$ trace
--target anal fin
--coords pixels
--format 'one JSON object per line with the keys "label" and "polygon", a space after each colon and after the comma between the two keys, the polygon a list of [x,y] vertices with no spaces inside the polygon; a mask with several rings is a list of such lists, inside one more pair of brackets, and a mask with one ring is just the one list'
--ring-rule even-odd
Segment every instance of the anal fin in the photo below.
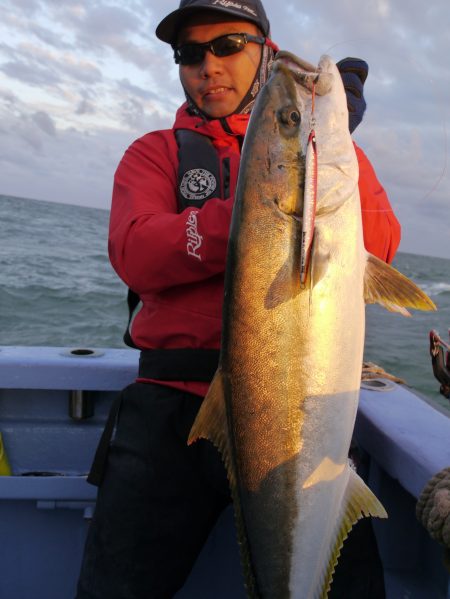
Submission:
{"label": "anal fin", "polygon": [[383,506],[369,488],[357,474],[356,472],[347,465],[346,468],[349,473],[348,481],[342,501],[340,516],[338,519],[334,537],[334,541],[331,547],[326,570],[324,574],[321,596],[321,598],[326,599],[343,544],[349,534],[351,529],[358,520],[364,517],[371,517],[388,518],[387,514]]}
{"label": "anal fin", "polygon": [[419,310],[436,310],[436,306],[433,302],[418,286],[405,276],[391,266],[372,255],[368,253],[366,268],[364,278],[364,296],[366,303],[379,303],[388,310],[394,312],[398,312],[406,316],[411,316],[406,308],[409,307]]}

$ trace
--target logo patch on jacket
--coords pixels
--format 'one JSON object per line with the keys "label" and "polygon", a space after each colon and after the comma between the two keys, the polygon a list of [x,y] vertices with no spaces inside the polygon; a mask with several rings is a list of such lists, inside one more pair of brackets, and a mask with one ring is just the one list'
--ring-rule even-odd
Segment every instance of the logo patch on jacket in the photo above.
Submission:
{"label": "logo patch on jacket", "polygon": [[192,200],[203,200],[207,198],[216,190],[217,184],[215,176],[209,170],[199,168],[189,170],[184,174],[180,184],[180,193],[185,199]]}

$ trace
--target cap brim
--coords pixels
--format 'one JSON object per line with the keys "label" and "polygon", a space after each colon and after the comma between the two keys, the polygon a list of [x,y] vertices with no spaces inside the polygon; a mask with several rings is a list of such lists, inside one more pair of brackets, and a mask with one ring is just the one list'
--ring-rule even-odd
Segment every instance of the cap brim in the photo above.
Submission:
{"label": "cap brim", "polygon": [[[231,18],[236,16],[236,20],[250,21],[256,25],[261,29],[262,25],[255,19],[244,17],[241,12],[231,8],[213,7],[189,6],[174,11],[165,17],[158,25],[155,32],[157,37],[164,42],[174,45],[180,27],[183,21],[196,13],[200,13],[213,12],[220,13]],[[264,35],[268,35],[268,32],[262,31]]]}

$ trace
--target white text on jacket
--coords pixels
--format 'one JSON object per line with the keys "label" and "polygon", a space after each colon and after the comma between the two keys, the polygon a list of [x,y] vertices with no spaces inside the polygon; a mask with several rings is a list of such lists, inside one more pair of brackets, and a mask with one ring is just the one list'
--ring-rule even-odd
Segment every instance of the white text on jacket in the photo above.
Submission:
{"label": "white text on jacket", "polygon": [[199,251],[202,244],[203,237],[198,233],[198,228],[197,217],[198,211],[190,211],[188,219],[186,222],[187,248],[188,255],[192,256],[198,259],[198,260],[202,260],[201,256]]}

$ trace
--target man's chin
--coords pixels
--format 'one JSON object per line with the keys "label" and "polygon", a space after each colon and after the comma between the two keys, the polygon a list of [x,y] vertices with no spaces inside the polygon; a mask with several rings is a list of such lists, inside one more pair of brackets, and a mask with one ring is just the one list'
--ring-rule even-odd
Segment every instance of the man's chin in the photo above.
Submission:
{"label": "man's chin", "polygon": [[238,105],[233,103],[209,103],[205,106],[201,108],[202,112],[208,116],[209,118],[216,119],[222,118],[233,114],[236,109]]}

